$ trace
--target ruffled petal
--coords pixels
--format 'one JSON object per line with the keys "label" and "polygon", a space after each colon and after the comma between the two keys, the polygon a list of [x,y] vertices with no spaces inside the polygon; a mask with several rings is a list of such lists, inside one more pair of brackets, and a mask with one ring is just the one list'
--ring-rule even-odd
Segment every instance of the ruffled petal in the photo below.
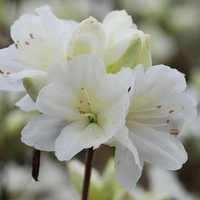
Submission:
{"label": "ruffled petal", "polygon": [[21,137],[22,142],[28,145],[29,146],[34,146],[36,149],[48,151],[55,151],[55,141],[56,139],[59,135],[62,130],[68,123],[67,121],[56,118],[50,116],[44,115],[42,115],[28,123],[22,131],[22,139]]}
{"label": "ruffled petal", "polygon": [[[180,91],[179,92],[186,86],[185,81],[183,78],[182,74],[176,70],[166,66],[158,65],[160,66],[155,66],[148,68],[148,69],[145,74],[138,79],[137,80],[135,93],[133,99],[133,103],[130,110],[139,111],[139,110],[143,110],[146,108],[155,108],[158,104],[158,102],[160,102],[166,98],[171,92]],[[179,90],[178,89],[179,86]]]}

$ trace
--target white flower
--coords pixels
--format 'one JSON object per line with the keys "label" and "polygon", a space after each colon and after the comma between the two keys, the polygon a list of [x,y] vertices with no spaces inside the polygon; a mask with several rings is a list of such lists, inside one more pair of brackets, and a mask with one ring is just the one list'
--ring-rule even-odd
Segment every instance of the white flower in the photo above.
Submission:
{"label": "white flower", "polygon": [[98,22],[95,18],[91,17],[81,22],[73,32],[72,37],[68,43],[67,52],[68,58],[72,58],[75,56],[83,54],[91,54],[99,56],[103,59],[109,73],[115,73],[119,71],[124,66],[133,68],[139,64],[143,64],[144,67],[147,68],[151,65],[151,57],[150,48],[149,35],[143,33],[142,31],[138,30],[136,26],[133,22],[131,17],[123,9],[122,11],[113,11],[107,14],[102,23]]}
{"label": "white flower", "polygon": [[[29,123],[22,131],[22,141],[28,145],[33,146],[37,149],[48,151],[54,151],[59,160],[68,160],[83,149],[92,147],[97,148],[102,144],[106,142],[115,135],[118,130],[125,124],[127,97],[127,89],[118,81],[114,75],[107,75],[105,66],[100,58],[94,56],[84,55],[75,58],[71,61],[64,61],[56,65],[49,70],[48,78],[49,84],[40,91],[36,103],[38,109],[44,114]],[[123,69],[123,75],[129,75],[130,69]]]}
{"label": "white flower", "polygon": [[164,169],[171,170],[175,170],[181,168],[182,164],[186,162],[187,158],[187,154],[184,148],[176,136],[177,136],[183,124],[188,121],[193,119],[196,115],[196,101],[188,95],[183,93],[186,87],[186,83],[183,74],[174,69],[161,65],[150,67],[145,73],[140,65],[133,72],[133,76],[136,77],[134,87],[129,89],[131,100],[130,106],[126,120],[126,129],[124,129],[127,133],[128,137],[124,138],[124,133],[120,132],[114,139],[110,141],[110,145],[116,147],[115,163],[116,173],[122,185],[127,188],[133,188],[140,176],[143,164],[144,161],[152,164]]}
{"label": "white flower", "polygon": [[[31,14],[25,14],[21,16],[19,20],[15,21],[11,28],[11,37],[14,42],[11,46],[0,50],[0,89],[3,90],[21,91],[25,90],[22,83],[22,79],[26,77],[37,77],[45,79],[46,73],[51,65],[54,64],[57,59],[61,57],[61,58],[65,59],[66,55],[62,51],[65,47],[63,46],[67,44],[60,45],[60,41],[62,37],[66,38],[70,37],[72,30],[76,27],[77,23],[73,21],[61,20],[57,19],[52,13],[48,6],[44,6],[35,10],[38,14],[38,16]],[[25,97],[19,104],[19,106],[26,105],[21,103],[26,100],[30,101],[30,98]]]}

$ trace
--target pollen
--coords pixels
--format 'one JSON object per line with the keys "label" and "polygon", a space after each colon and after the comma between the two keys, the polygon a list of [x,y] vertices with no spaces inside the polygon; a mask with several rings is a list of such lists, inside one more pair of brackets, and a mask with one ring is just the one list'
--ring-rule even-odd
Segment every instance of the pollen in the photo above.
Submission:
{"label": "pollen", "polygon": [[27,41],[24,43],[27,45],[31,44]]}
{"label": "pollen", "polygon": [[4,73],[0,68],[0,74],[4,74]]}
{"label": "pollen", "polygon": [[90,24],[93,24],[95,22],[92,20],[91,19]]}
{"label": "pollen", "polygon": [[157,107],[158,109],[162,107],[161,105],[157,105]]}
{"label": "pollen", "polygon": [[83,103],[83,100],[80,99],[79,102],[82,103]]}
{"label": "pollen", "polygon": [[10,72],[6,72],[7,75],[10,75],[12,73]]}
{"label": "pollen", "polygon": [[167,118],[166,123],[169,123],[171,121],[168,119]]}
{"label": "pollen", "polygon": [[168,111],[170,112],[168,113],[173,113],[175,111],[172,109]]}
{"label": "pollen", "polygon": [[32,33],[29,34],[29,35],[31,39],[34,39],[34,37]]}
{"label": "pollen", "polygon": [[176,130],[172,130],[170,133],[170,135],[175,135],[175,136],[179,134],[180,133]]}

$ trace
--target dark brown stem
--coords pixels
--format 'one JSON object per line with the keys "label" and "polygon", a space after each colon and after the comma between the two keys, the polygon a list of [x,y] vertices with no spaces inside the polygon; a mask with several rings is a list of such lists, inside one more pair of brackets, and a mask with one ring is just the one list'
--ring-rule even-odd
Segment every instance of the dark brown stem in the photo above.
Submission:
{"label": "dark brown stem", "polygon": [[86,150],[85,170],[85,172],[83,185],[82,194],[82,200],[87,200],[88,198],[89,191],[90,181],[91,172],[92,168],[93,154],[94,154],[93,147]]}
{"label": "dark brown stem", "polygon": [[33,148],[33,152],[32,163],[32,177],[33,177],[35,181],[39,181],[38,180],[40,165],[40,159],[41,151]]}

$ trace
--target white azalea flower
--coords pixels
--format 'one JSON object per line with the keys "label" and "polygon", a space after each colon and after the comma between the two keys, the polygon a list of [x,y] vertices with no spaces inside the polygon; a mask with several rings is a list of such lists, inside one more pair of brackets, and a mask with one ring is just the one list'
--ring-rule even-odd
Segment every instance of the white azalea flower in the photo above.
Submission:
{"label": "white azalea flower", "polygon": [[124,133],[120,132],[115,138],[110,141],[110,145],[116,147],[115,163],[116,173],[122,185],[129,189],[134,187],[141,174],[142,167],[144,161],[152,164],[164,169],[171,170],[175,170],[181,168],[182,164],[186,162],[187,158],[187,154],[184,148],[177,138],[177,136],[183,124],[188,121],[193,119],[196,115],[196,101],[188,95],[183,93],[186,87],[186,83],[183,74],[174,69],[161,65],[150,67],[145,73],[140,65],[133,72],[136,78],[133,90],[129,87],[131,99],[130,107],[126,119],[126,124],[128,139],[124,137]]}
{"label": "white azalea flower", "polygon": [[[105,66],[100,58],[94,56],[84,55],[75,58],[71,61],[64,61],[56,65],[49,70],[48,78],[49,84],[40,91],[36,103],[37,107],[43,114],[39,117],[29,123],[22,131],[22,142],[23,142],[30,146],[34,146],[36,149],[48,151],[54,151],[59,160],[68,160],[83,149],[92,147],[97,148],[102,144],[106,142],[115,135],[119,128],[121,128],[125,123],[127,96],[127,89],[113,76],[107,75]],[[127,68],[123,70],[123,74],[128,76],[131,70]]]}
{"label": "white azalea flower", "polygon": [[[11,28],[11,37],[14,42],[11,46],[0,50],[0,89],[3,90],[21,91],[25,90],[22,83],[22,79],[26,77],[39,77],[44,79],[46,77],[46,73],[51,65],[54,64],[58,57],[65,58],[66,56],[62,50],[65,44],[61,45],[60,42],[60,38],[64,37],[66,38],[70,37],[72,30],[76,27],[77,23],[73,21],[61,20],[57,19],[52,13],[49,6],[44,6],[35,10],[38,15],[29,14],[25,14],[21,16],[19,20],[15,21]],[[17,104],[24,107],[26,100],[29,102],[30,100],[27,96]]]}
{"label": "white azalea flower", "polygon": [[107,14],[102,23],[98,22],[95,18],[91,17],[81,22],[74,31],[70,40],[68,44],[67,51],[68,58],[72,58],[75,56],[83,54],[91,54],[96,55],[100,57],[104,60],[106,66],[109,73],[115,73],[119,71],[123,66],[132,67],[132,68],[142,63],[144,67],[147,68],[151,65],[151,57],[150,48],[149,35],[143,33],[142,31],[138,30],[136,26],[133,22],[131,16],[126,13],[123,9],[122,11],[113,11]]}

